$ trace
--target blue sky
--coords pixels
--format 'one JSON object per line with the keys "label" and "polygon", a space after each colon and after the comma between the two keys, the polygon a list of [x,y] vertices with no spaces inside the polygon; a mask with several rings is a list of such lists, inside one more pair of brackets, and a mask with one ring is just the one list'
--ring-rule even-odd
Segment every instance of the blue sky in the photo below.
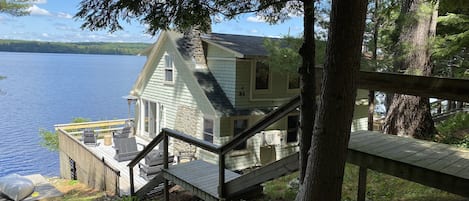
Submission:
{"label": "blue sky", "polygon": [[[135,22],[131,24],[124,24],[124,30],[115,32],[111,34],[105,31],[97,31],[93,32],[79,29],[82,23],[81,19],[72,18],[79,8],[79,0],[36,0],[30,9],[31,12],[29,16],[19,17],[14,17],[4,14],[0,14],[0,39],[9,39],[66,42],[94,42],[98,41],[105,42],[145,42],[150,43],[155,41],[157,37],[145,34],[145,26]],[[213,32],[222,33],[263,36],[281,36],[289,34],[297,37],[302,31],[302,21],[301,17],[293,17],[281,24],[275,25],[270,25],[258,17],[253,14],[247,14],[239,17],[235,20],[221,22],[213,24],[212,28]]]}

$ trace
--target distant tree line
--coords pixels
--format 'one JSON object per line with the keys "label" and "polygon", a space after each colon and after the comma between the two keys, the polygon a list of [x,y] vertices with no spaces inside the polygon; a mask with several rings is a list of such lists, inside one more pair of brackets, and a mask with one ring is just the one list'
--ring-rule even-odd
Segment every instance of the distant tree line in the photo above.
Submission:
{"label": "distant tree line", "polygon": [[118,43],[96,42],[63,43],[61,42],[46,42],[32,41],[10,40],[0,40],[0,51],[17,52],[28,52],[51,53],[65,53],[88,54],[101,54],[124,55],[136,55],[141,53],[151,45],[147,43]]}

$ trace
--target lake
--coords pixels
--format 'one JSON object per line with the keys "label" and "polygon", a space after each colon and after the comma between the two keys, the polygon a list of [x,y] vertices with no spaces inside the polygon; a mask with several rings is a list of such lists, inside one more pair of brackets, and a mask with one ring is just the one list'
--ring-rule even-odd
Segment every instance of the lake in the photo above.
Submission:
{"label": "lake", "polygon": [[52,152],[40,146],[39,128],[43,128],[52,131],[55,124],[69,123],[74,117],[83,117],[93,120],[104,120],[124,118],[128,118],[128,103],[122,96],[128,95],[147,57],[133,56],[99,55],[61,54],[0,52],[0,75],[7,78],[0,81],[0,177],[12,173],[17,173],[23,175],[38,173],[49,176],[59,176],[59,166],[58,153]]}

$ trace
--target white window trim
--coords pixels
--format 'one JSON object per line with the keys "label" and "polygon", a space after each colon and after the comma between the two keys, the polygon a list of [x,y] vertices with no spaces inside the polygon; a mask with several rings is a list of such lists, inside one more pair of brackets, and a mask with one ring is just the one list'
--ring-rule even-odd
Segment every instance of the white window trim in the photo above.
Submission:
{"label": "white window trim", "polygon": [[[215,122],[214,118],[206,117],[204,117],[202,121],[204,122],[201,123],[203,124],[202,127],[202,140],[206,141],[205,140],[205,123],[204,121],[207,120],[211,120],[212,122],[212,142],[209,142],[213,144],[215,143]],[[208,142],[207,140],[206,142]]]}
{"label": "white window trim", "polygon": [[[175,80],[175,71],[174,58],[171,54],[167,53],[166,52],[163,56],[164,60],[163,73],[164,80],[163,78],[165,84],[174,84]],[[166,74],[167,70],[171,70],[172,73],[171,72],[172,80],[170,80],[172,81],[166,80]],[[171,62],[171,69],[167,67],[167,58],[170,58]]]}

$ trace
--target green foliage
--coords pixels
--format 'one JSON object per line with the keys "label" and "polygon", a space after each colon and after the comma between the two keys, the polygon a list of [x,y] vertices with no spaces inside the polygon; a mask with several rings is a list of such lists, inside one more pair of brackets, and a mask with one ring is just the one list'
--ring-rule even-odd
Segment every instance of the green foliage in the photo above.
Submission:
{"label": "green foliage", "polygon": [[76,117],[72,119],[72,123],[80,123],[89,122],[92,120],[88,118],[78,117]]}
{"label": "green foliage", "polygon": [[452,144],[462,147],[469,148],[469,113],[460,112],[436,125],[436,130],[437,128],[438,134],[434,140],[441,143]]}
{"label": "green foliage", "polygon": [[51,151],[55,151],[54,152],[58,151],[58,136],[57,132],[52,132],[42,128],[40,128],[39,131],[39,135],[40,135],[42,139],[40,143],[40,145],[46,148]]}
{"label": "green foliage", "polygon": [[[436,189],[395,177],[370,170],[368,170],[366,200],[375,201],[400,200],[401,201],[439,201],[443,200],[448,201],[462,201],[466,199],[437,189]],[[274,180],[264,184],[264,197],[255,201],[280,200],[294,200],[297,189],[290,189],[286,186],[290,181],[298,177],[298,173],[294,173]],[[358,179],[358,166],[346,164],[342,189],[342,201],[351,201],[356,200]]]}
{"label": "green foliage", "polygon": [[27,52],[57,53],[68,53],[91,54],[113,54],[136,55],[141,53],[151,44],[143,43],[108,43],[100,42],[78,43],[45,42],[33,41],[7,40],[0,40],[0,51]]}
{"label": "green foliage", "polygon": [[27,10],[30,6],[31,5],[27,3],[31,1],[23,0],[0,0],[0,13],[4,13],[9,14],[15,16],[21,16],[28,15],[29,13],[29,11]]}
{"label": "green foliage", "polygon": [[195,26],[204,31],[208,30],[211,25],[211,17],[217,20],[222,19],[235,19],[239,14],[248,13],[254,13],[270,23],[282,22],[290,17],[292,13],[302,13],[302,5],[301,1],[270,0],[259,1],[243,0],[227,1],[229,0],[205,1],[182,1],[177,0],[155,1],[139,1],[117,0],[113,1],[109,0],[81,0],[79,11],[75,17],[85,19],[82,28],[93,30],[107,29],[111,32],[122,29],[121,23],[133,20],[138,20],[142,24],[148,25],[147,32],[153,35],[159,30],[175,29],[183,31]]}
{"label": "green foliage", "polygon": [[[298,68],[302,63],[302,59],[298,52],[303,42],[303,39],[289,36],[286,36],[281,39],[266,39],[264,42],[264,46],[267,50],[269,54],[269,58],[265,61],[271,66],[274,71],[296,73]],[[324,64],[325,57],[326,41],[316,40],[315,45],[316,43],[315,57],[316,63]]]}
{"label": "green foliage", "polygon": [[0,74],[0,80],[6,79],[8,77],[4,76],[1,76]]}
{"label": "green foliage", "polygon": [[[40,145],[46,148],[51,151],[55,151],[54,152],[58,151],[59,142],[58,139],[58,133],[56,132],[49,131],[43,128],[40,128],[39,130],[39,134],[41,138]],[[87,122],[91,121],[91,120],[87,118],[77,117],[72,119],[72,123],[80,123]]]}

